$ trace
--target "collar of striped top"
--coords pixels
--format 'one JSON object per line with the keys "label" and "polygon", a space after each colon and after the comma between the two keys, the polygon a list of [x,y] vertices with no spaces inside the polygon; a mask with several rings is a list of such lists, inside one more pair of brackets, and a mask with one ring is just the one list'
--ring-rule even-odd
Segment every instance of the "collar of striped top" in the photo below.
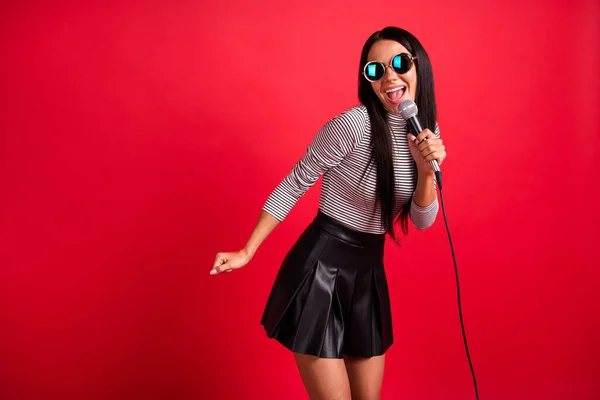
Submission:
{"label": "collar of striped top", "polygon": [[386,111],[386,116],[387,120],[396,123],[405,123],[405,120],[402,118],[400,114],[394,114],[388,111]]}

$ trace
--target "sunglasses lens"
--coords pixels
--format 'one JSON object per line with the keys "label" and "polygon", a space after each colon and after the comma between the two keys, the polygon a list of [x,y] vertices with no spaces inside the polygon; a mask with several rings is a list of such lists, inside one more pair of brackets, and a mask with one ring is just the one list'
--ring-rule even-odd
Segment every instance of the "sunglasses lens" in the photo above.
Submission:
{"label": "sunglasses lens", "polygon": [[367,80],[372,81],[376,81],[382,78],[384,74],[384,69],[383,65],[377,62],[371,62],[366,65],[366,66],[364,70],[364,74]]}
{"label": "sunglasses lens", "polygon": [[410,69],[412,65],[412,61],[407,55],[403,54],[399,54],[394,57],[392,61],[392,66],[396,73],[401,74],[403,74],[410,70]]}

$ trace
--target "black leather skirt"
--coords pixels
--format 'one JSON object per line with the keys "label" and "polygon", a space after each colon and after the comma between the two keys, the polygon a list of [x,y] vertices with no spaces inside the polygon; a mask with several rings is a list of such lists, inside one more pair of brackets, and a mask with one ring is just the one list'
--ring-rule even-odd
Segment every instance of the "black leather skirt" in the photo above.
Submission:
{"label": "black leather skirt", "polygon": [[383,260],[385,235],[376,235],[353,230],[319,211],[315,219],[305,230],[286,256],[277,275],[264,310],[261,322],[265,329],[268,337],[275,339],[291,351],[326,358],[340,358],[344,355],[359,357],[369,357],[384,354],[393,342],[392,322],[389,295]]}

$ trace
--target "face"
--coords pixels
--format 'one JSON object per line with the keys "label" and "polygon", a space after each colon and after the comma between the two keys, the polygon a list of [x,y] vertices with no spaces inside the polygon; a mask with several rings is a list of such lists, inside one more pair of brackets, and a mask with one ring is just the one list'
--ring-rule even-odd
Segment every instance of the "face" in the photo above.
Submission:
{"label": "face", "polygon": [[[402,100],[407,99],[415,100],[417,85],[417,78],[415,60],[410,70],[402,75],[397,74],[391,67],[386,67],[384,76],[379,80],[371,83],[372,88],[386,109],[391,113],[398,114],[398,105]],[[381,62],[385,65],[389,65],[393,57],[400,53],[411,54],[404,46],[397,42],[392,40],[379,40],[371,48],[369,52],[367,61],[377,61]]]}

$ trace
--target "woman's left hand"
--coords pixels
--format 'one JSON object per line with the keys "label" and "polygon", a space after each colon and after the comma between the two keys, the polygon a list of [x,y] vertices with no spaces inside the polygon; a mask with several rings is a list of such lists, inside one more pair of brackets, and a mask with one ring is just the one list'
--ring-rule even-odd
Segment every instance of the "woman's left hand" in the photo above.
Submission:
{"label": "woman's left hand", "polygon": [[423,172],[428,171],[432,171],[430,161],[435,159],[440,166],[446,157],[446,152],[442,139],[438,138],[435,134],[428,129],[424,129],[416,138],[413,134],[407,134],[407,139],[412,156],[416,163],[418,170]]}

